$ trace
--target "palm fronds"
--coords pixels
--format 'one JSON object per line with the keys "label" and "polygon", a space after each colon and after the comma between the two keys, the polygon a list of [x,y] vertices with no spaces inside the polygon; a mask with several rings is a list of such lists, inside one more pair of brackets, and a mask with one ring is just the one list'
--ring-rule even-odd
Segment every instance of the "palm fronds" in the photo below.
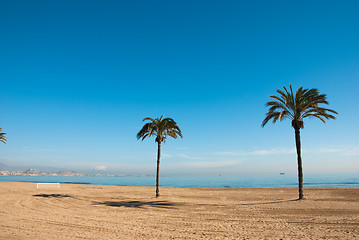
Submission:
{"label": "palm fronds", "polygon": [[314,117],[319,119],[324,122],[329,119],[335,119],[335,116],[332,114],[338,114],[337,112],[331,109],[325,108],[319,105],[322,104],[329,105],[325,94],[319,94],[319,91],[316,89],[305,89],[301,86],[294,95],[293,90],[291,84],[288,91],[286,87],[283,87],[284,91],[278,89],[277,92],[280,96],[273,95],[269,97],[273,100],[266,103],[266,107],[270,107],[268,111],[265,118],[262,123],[262,128],[266,125],[269,120],[273,120],[274,124],[277,120],[281,121],[286,118],[290,119],[296,123],[292,126],[300,126],[300,128],[303,128],[303,119],[307,117]]}
{"label": "palm fronds", "polygon": [[0,130],[0,142],[4,142],[2,143],[6,144],[7,138],[5,135],[7,134],[2,132],[1,133],[2,129],[1,127]]}
{"label": "palm fronds", "polygon": [[176,122],[171,118],[166,118],[162,119],[163,115],[159,118],[150,118],[148,117],[143,119],[143,121],[151,121],[146,123],[145,123],[141,130],[137,133],[137,137],[138,141],[139,139],[143,140],[147,137],[151,137],[152,135],[156,136],[155,142],[161,142],[166,140],[167,136],[171,137],[176,139],[179,135],[182,139],[182,133]]}

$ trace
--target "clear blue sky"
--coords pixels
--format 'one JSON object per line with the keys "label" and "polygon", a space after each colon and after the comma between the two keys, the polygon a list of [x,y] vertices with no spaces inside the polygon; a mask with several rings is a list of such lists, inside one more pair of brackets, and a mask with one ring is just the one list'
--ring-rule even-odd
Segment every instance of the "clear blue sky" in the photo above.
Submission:
{"label": "clear blue sky", "polygon": [[184,138],[175,140],[169,139],[163,147],[161,175],[233,175],[287,172],[295,174],[297,168],[293,130],[289,120],[274,125],[270,123],[264,128],[260,126],[267,110],[264,105],[274,91],[291,83],[294,87],[317,88],[328,97],[330,107],[339,112],[338,119],[322,124],[318,119],[306,119],[302,135],[304,173],[331,172],[359,172],[358,104],[359,98],[359,1],[42,1],[30,1],[1,1],[0,16],[0,102],[1,110],[0,125],[7,134],[9,143],[0,145],[0,162],[13,166],[22,165],[30,166],[44,165],[85,171],[100,166],[106,166],[108,171],[155,174],[156,145],[153,138],[137,142],[136,133],[141,129],[143,117],[158,117],[164,115],[175,119],[182,130]]}

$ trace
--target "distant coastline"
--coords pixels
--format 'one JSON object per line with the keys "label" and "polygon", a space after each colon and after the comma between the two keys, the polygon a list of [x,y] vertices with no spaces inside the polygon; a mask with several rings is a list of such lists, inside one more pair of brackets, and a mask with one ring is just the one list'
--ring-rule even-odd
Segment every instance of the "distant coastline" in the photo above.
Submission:
{"label": "distant coastline", "polygon": [[84,176],[84,174],[75,172],[73,171],[61,171],[53,173],[50,173],[42,172],[36,169],[28,169],[24,171],[10,171],[4,170],[6,171],[0,171],[0,176]]}
{"label": "distant coastline", "polygon": [[82,177],[87,176],[92,177],[96,176],[103,177],[147,177],[151,175],[137,174],[99,174],[101,173],[89,174],[80,173],[73,171],[68,171],[64,170],[57,172],[50,173],[46,172],[41,172],[41,171],[37,169],[33,169],[28,169],[23,171],[19,170],[15,171],[10,171],[6,170],[0,171],[0,176],[50,176],[69,177],[73,177],[77,176]]}
{"label": "distant coastline", "polygon": [[104,171],[94,169],[94,170],[83,173],[70,169],[56,168],[52,167],[40,166],[9,166],[5,164],[0,162],[0,176],[47,176],[70,177],[96,177],[94,176],[103,177],[150,177],[154,175],[142,174],[128,174]]}

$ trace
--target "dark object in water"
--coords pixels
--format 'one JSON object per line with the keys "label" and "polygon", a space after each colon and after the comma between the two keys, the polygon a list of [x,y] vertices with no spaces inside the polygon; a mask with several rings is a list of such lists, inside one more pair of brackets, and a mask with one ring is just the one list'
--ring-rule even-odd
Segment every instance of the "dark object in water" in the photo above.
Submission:
{"label": "dark object in water", "polygon": [[284,172],[280,172],[280,175],[285,175],[285,173]]}

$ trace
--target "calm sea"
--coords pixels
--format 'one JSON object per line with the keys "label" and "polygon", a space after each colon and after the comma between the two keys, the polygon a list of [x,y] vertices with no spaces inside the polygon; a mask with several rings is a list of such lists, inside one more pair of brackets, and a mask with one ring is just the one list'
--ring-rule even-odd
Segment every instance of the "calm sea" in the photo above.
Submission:
{"label": "calm sea", "polygon": [[[269,187],[294,187],[298,185],[297,175],[281,175],[242,176],[227,176],[197,177],[170,177],[166,176],[160,177],[160,186],[197,188],[246,188]],[[155,186],[155,177],[68,177],[46,176],[0,176],[0,181],[29,182],[37,182],[41,183],[45,182],[54,183],[84,184],[105,185],[132,186]],[[309,187],[359,187],[359,173],[346,173],[344,174],[308,174],[304,176],[304,186]]]}

